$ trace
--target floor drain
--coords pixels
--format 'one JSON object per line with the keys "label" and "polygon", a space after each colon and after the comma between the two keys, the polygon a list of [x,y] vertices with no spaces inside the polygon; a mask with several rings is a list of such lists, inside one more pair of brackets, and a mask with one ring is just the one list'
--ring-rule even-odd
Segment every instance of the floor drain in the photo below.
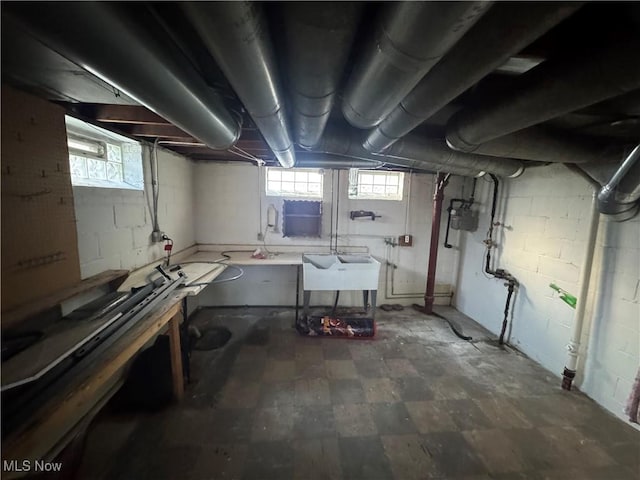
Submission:
{"label": "floor drain", "polygon": [[230,331],[224,327],[214,327],[202,332],[202,336],[198,338],[193,348],[196,350],[214,350],[223,347],[228,342],[232,335]]}

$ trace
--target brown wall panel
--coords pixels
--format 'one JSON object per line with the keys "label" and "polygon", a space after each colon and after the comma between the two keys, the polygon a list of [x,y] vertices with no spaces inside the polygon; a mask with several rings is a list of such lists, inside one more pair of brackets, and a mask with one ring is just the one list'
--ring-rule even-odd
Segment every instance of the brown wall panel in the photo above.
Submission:
{"label": "brown wall panel", "polygon": [[3,85],[1,101],[1,189],[1,248],[2,274],[1,309],[6,311],[79,282],[80,274],[73,197],[69,168],[64,111],[61,107],[46,101]]}

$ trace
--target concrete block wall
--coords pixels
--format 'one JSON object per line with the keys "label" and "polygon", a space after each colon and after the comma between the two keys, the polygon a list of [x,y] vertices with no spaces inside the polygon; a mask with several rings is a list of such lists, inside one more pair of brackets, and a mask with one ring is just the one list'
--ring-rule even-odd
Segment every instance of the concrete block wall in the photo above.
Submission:
{"label": "concrete block wall", "polygon": [[[548,286],[552,281],[576,296],[586,243],[592,189],[584,180],[561,165],[530,168],[520,178],[503,181],[497,220],[502,224],[496,228],[497,247],[493,253],[495,268],[504,268],[517,277],[521,284],[514,299],[508,332],[509,342],[541,364],[559,379],[566,361],[566,346],[571,336],[575,311],[560,300]],[[640,361],[640,310],[638,305],[640,226],[640,218],[619,224],[602,215],[587,305],[576,385],[588,395],[616,415],[623,418],[623,409]],[[477,232],[463,235],[456,294],[454,304],[461,311],[482,324],[497,335],[501,328],[506,291],[501,281],[485,277],[482,270],[485,246],[482,242],[488,229],[492,183],[480,181],[476,197],[480,204],[480,227]]]}
{"label": "concrete block wall", "polygon": [[640,218],[637,217],[630,221],[619,223],[608,220],[601,223],[601,234],[599,238],[599,270],[596,277],[593,313],[589,327],[591,334],[587,340],[588,350],[581,379],[581,388],[608,409],[619,415],[624,407],[633,383],[640,360]]}
{"label": "concrete block wall", "polygon": [[[143,164],[145,176],[145,191],[88,187],[73,187],[78,245],[82,278],[86,278],[108,269],[135,269],[164,257],[163,242],[153,244],[150,237],[153,227],[151,211],[150,146],[143,146]],[[174,240],[174,253],[195,244],[195,218],[193,212],[194,195],[193,166],[191,160],[158,147],[159,181],[160,186],[159,205],[159,228]]]}
{"label": "concrete block wall", "polygon": [[[399,303],[407,305],[421,301],[425,288],[434,176],[421,174],[405,175],[405,199],[401,201],[367,200],[348,200],[348,170],[325,170],[323,185],[323,205],[322,236],[318,238],[287,238],[282,236],[282,213],[283,197],[266,197],[264,174],[257,166],[246,164],[219,164],[196,163],[195,168],[196,214],[196,239],[199,244],[230,245],[243,249],[266,248],[270,251],[281,251],[294,247],[301,247],[307,252],[329,252],[331,234],[337,231],[339,248],[364,248],[382,263],[378,293],[378,303]],[[295,267],[273,267],[265,278],[262,266],[260,274],[257,269],[245,268],[245,277],[232,283],[209,287],[199,297],[200,305],[292,305],[295,300]],[[441,250],[437,277],[438,303],[449,304],[451,287],[457,267],[457,249]],[[385,238],[393,238],[397,243],[398,235],[413,234],[414,247],[390,247],[385,244]],[[447,192],[451,197],[459,197],[464,186],[470,193],[470,180],[465,184],[461,178],[453,178]],[[365,219],[351,220],[348,213],[352,210],[370,210],[381,216],[374,221]],[[277,227],[275,231],[266,230],[267,212],[270,204],[278,211]],[[362,300],[359,292],[345,293],[341,295],[340,305],[360,305]],[[391,296],[391,286],[386,277],[386,259],[399,266],[394,273],[394,290],[397,295]],[[313,293],[311,299],[313,304],[332,304],[332,294]],[[256,240],[258,232],[267,232],[264,242]],[[452,232],[451,241],[456,244],[457,232]],[[442,222],[442,239],[446,223],[446,214]],[[390,293],[385,297],[385,286]]]}

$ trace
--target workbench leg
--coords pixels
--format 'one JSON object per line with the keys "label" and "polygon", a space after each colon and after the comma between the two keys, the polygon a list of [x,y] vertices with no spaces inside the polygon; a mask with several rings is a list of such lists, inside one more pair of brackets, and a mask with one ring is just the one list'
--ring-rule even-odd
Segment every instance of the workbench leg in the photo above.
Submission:
{"label": "workbench leg", "polygon": [[191,379],[190,376],[190,360],[191,352],[189,338],[189,319],[188,312],[187,297],[185,297],[182,302],[182,315],[183,321],[179,329],[181,334],[180,338],[181,342],[183,370],[185,377],[186,383],[189,384]]}
{"label": "workbench leg", "polygon": [[297,326],[299,318],[299,304],[300,282],[300,274],[301,266],[297,265],[299,266],[296,266],[296,294],[295,311],[294,328]]}
{"label": "workbench leg", "polygon": [[377,290],[371,290],[371,318],[375,318],[376,309],[377,295]]}
{"label": "workbench leg", "polygon": [[309,314],[309,307],[311,291],[309,290],[304,290],[303,295],[303,318],[306,320]]}
{"label": "workbench leg", "polygon": [[168,329],[170,345],[171,365],[172,374],[173,392],[176,400],[181,400],[184,393],[184,383],[182,361],[182,357],[180,337],[180,326],[181,314],[177,313],[168,323]]}

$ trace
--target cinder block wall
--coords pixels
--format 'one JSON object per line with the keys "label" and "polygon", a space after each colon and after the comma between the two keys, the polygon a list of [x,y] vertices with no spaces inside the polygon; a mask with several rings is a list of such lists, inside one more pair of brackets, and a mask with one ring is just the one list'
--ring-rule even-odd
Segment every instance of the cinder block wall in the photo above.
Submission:
{"label": "cinder block wall", "polygon": [[[152,201],[149,156],[150,146],[143,146],[143,158],[145,178],[145,191],[88,187],[73,187],[81,273],[84,279],[107,269],[135,269],[162,258],[165,253],[163,249],[164,242],[153,244],[150,237],[153,227],[150,205]],[[160,193],[159,198],[159,228],[174,240],[174,253],[195,244],[195,223],[193,211],[193,165],[191,161],[172,152],[159,148],[158,153]]]}
{"label": "cinder block wall", "polygon": [[[584,180],[560,165],[528,169],[520,178],[505,181],[501,188],[498,219],[502,225],[496,228],[497,247],[494,267],[505,268],[517,277],[521,284],[513,303],[513,313],[510,318],[509,341],[541,364],[559,379],[566,361],[566,347],[571,335],[575,314],[548,286],[551,281],[577,296],[579,279],[585,249],[592,189]],[[579,373],[575,385],[617,416],[623,417],[623,409],[638,367],[640,356],[640,310],[639,306],[640,264],[640,217],[621,224],[601,215],[597,247],[580,353]],[[482,241],[488,228],[492,187],[492,183],[481,181],[477,197],[481,205],[480,227],[476,233],[463,235],[457,291],[454,301],[457,308],[497,334],[501,328],[506,291],[502,281],[485,278],[481,270],[485,247]]]}
{"label": "cinder block wall", "polygon": [[[405,174],[404,201],[366,200],[348,199],[348,170],[325,170],[324,177],[322,234],[320,238],[282,237],[282,197],[266,196],[264,174],[259,177],[258,167],[246,164],[216,164],[199,163],[195,165],[196,177],[196,237],[199,244],[234,245],[239,249],[265,248],[280,251],[286,247],[301,246],[307,252],[329,252],[331,221],[337,226],[339,247],[357,247],[365,249],[382,263],[379,278],[378,303],[398,303],[406,305],[422,301],[425,287],[431,225],[434,175],[413,174],[409,189],[409,177]],[[295,267],[255,268],[246,268],[244,277],[236,281],[209,288],[198,296],[201,305],[292,305],[295,300]],[[440,248],[436,285],[437,303],[447,305],[457,265],[458,248],[448,249]],[[471,180],[453,177],[446,191],[445,209],[450,198],[468,196],[471,190]],[[278,232],[269,232],[264,243],[257,240],[257,232],[265,231],[268,207],[272,203],[278,211]],[[387,247],[385,237],[397,238],[405,233],[413,235],[413,247]],[[361,292],[341,292],[340,305],[360,305],[362,301]],[[351,220],[349,214],[351,210],[373,211],[382,217],[374,221],[363,219]],[[313,292],[311,303],[321,305],[333,304],[333,293]],[[398,266],[394,273],[393,295],[386,267],[387,259]],[[443,240],[447,219],[445,210],[441,226]],[[458,232],[452,231],[450,241],[457,246]],[[390,295],[385,298],[385,286]]]}

